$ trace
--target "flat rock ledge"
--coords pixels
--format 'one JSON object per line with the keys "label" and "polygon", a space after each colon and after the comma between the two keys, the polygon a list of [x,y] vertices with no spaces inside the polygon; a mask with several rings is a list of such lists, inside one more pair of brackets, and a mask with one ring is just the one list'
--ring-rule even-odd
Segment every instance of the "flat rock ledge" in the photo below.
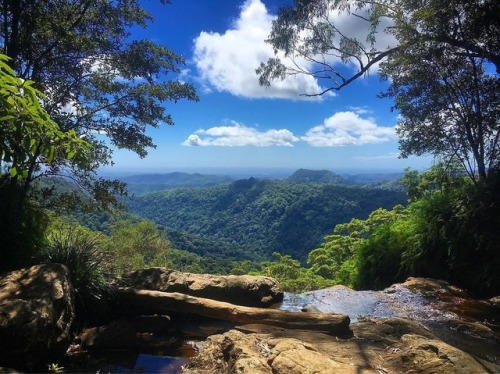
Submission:
{"label": "flat rock ledge", "polygon": [[202,345],[202,351],[184,366],[184,374],[222,374],[226,373],[253,374],[296,374],[351,373],[355,374],[374,373],[423,373],[487,373],[492,372],[470,355],[438,339],[420,324],[403,319],[392,318],[380,320],[373,320],[351,324],[354,335],[351,339],[342,339],[318,332],[306,331],[294,331],[270,326],[256,325],[244,325],[223,334],[210,336]]}
{"label": "flat rock ledge", "polygon": [[176,293],[222,301],[238,305],[253,307],[268,307],[283,300],[283,291],[277,281],[271,277],[242,275],[219,276],[204,274],[185,273],[165,268],[150,268],[132,272],[122,277],[115,282],[117,286],[138,289]]}

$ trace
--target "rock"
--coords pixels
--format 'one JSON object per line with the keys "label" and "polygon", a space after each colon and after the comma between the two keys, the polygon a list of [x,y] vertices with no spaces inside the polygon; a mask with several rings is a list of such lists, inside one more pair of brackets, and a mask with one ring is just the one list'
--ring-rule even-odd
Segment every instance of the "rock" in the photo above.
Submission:
{"label": "rock", "polygon": [[237,305],[259,307],[268,307],[283,300],[283,292],[278,282],[272,278],[261,276],[238,275],[220,276],[202,274],[184,273],[164,268],[151,268],[133,272],[124,276],[117,282],[118,286],[167,292],[176,292],[188,295],[228,302]]}
{"label": "rock", "polygon": [[171,312],[198,315],[239,324],[257,323],[293,329],[302,329],[327,332],[333,335],[340,336],[352,335],[349,325],[350,319],[346,315],[334,313],[317,313],[287,312],[275,309],[248,307],[211,299],[191,296],[179,293],[172,293],[159,291],[139,290],[129,288],[125,289],[117,289],[117,295],[121,309],[131,314],[138,314]]}
{"label": "rock", "polygon": [[81,344],[84,349],[95,350],[133,349],[137,347],[139,343],[138,342],[135,329],[131,323],[123,319],[113,321],[109,324],[104,326],[90,328],[86,329],[80,334]]}
{"label": "rock", "polygon": [[453,297],[470,298],[466,291],[450,284],[446,281],[429,278],[415,277],[409,277],[402,285],[411,290],[419,290],[424,294],[428,296],[433,296],[437,297],[446,295],[448,297]]}
{"label": "rock", "polygon": [[69,281],[69,270],[64,265],[56,264],[43,264],[8,273],[0,279],[0,364],[23,370],[38,370],[41,364],[45,370],[45,365],[54,357],[63,355],[72,338],[72,327],[75,320],[74,297],[74,291]]}
{"label": "rock", "polygon": [[500,307],[500,296],[496,296],[491,298],[490,297],[489,301],[491,304],[497,307]]}
{"label": "rock", "polygon": [[396,318],[360,322],[350,325],[355,333],[354,338],[342,339],[314,331],[294,331],[270,326],[256,325],[245,325],[222,334],[210,336],[205,343],[202,351],[184,366],[184,374],[265,373],[281,374],[324,373],[396,373],[481,373],[489,371],[470,355],[439,340],[418,323]]}
{"label": "rock", "polygon": [[307,312],[318,313],[320,312],[318,308],[316,306],[312,305],[306,305],[301,308],[301,312]]}
{"label": "rock", "polygon": [[398,345],[398,350],[394,351],[394,356],[386,360],[384,367],[390,372],[394,371],[404,372],[408,373],[413,371],[421,373],[482,373],[487,372],[485,367],[468,354],[439,340],[428,338],[413,334],[407,334],[402,337]]}

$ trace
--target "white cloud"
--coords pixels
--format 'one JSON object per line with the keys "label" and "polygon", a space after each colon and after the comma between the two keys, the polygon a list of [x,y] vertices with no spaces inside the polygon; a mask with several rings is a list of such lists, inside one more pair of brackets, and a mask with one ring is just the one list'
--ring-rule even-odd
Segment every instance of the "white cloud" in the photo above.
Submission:
{"label": "white cloud", "polygon": [[[194,41],[194,59],[206,92],[213,90],[228,92],[234,95],[251,98],[276,98],[321,100],[321,97],[305,97],[300,95],[309,94],[317,94],[325,89],[311,76],[303,74],[290,75],[283,81],[278,80],[273,82],[271,87],[260,86],[255,70],[260,64],[275,56],[273,48],[265,42],[269,35],[275,15],[270,14],[261,0],[244,0],[239,16],[230,28],[223,33],[202,31]],[[367,17],[367,8],[357,10],[351,8],[351,12],[331,12],[328,16],[328,20],[334,23],[342,33],[363,43],[368,51],[370,47],[366,41],[366,37],[369,31],[369,23],[361,17],[355,17],[352,13]],[[384,50],[397,44],[394,37],[385,33],[384,29],[392,25],[389,18],[382,18],[377,30],[375,49]],[[314,67],[313,63],[302,58],[296,58],[293,63],[278,53],[283,63],[293,68],[299,67],[305,71],[312,71]],[[334,66],[343,65],[339,57],[332,54],[316,57]],[[348,67],[357,71],[359,68],[353,59]],[[376,64],[371,70],[375,72],[380,64]],[[334,94],[331,90],[330,95]]]}
{"label": "white cloud", "polygon": [[248,127],[234,121],[232,121],[231,125],[214,127],[205,130],[201,129],[190,135],[182,144],[186,146],[225,146],[229,147],[242,146],[254,146],[258,147],[281,146],[293,146],[293,143],[299,140],[292,132],[286,129],[272,129],[261,132],[254,128]]}
{"label": "white cloud", "polygon": [[371,114],[374,112],[366,106],[348,106],[347,108],[351,111],[359,115],[367,114]]}
{"label": "white cloud", "polygon": [[301,139],[311,145],[317,147],[332,147],[371,144],[384,142],[396,139],[395,128],[389,127],[379,126],[373,118],[363,118],[358,114],[351,111],[339,112],[326,119],[323,124],[311,128]]}
{"label": "white cloud", "polygon": [[[242,7],[239,17],[230,28],[222,34],[215,32],[202,32],[194,41],[195,45],[194,60],[207,89],[213,88],[218,91],[225,91],[238,96],[253,98],[282,98],[301,99],[301,94],[310,93],[316,93],[322,90],[314,78],[302,74],[288,77],[285,81],[274,81],[271,87],[260,86],[255,70],[263,62],[274,56],[273,48],[265,42],[271,30],[272,21],[275,17],[269,13],[261,0],[246,0]],[[310,68],[310,64],[303,62],[303,66]]]}
{"label": "white cloud", "polygon": [[[369,15],[370,4],[360,9],[352,2],[350,11],[341,13],[335,12],[331,12],[328,17],[329,21],[333,23],[343,35],[356,40],[362,44],[365,50],[369,51],[371,47],[370,43],[366,40],[370,30],[370,23],[367,19]],[[383,51],[398,45],[398,43],[394,36],[384,31],[394,25],[393,20],[387,17],[382,17],[379,24],[376,29],[375,41],[373,48],[378,51]],[[357,71],[359,68],[359,63],[354,59],[350,59],[350,66]],[[328,61],[333,64],[341,64],[340,58],[336,57]],[[377,71],[381,61],[372,66],[371,71]],[[366,57],[362,57],[362,62],[366,65],[368,61]],[[340,39],[338,35],[335,39],[337,45]]]}

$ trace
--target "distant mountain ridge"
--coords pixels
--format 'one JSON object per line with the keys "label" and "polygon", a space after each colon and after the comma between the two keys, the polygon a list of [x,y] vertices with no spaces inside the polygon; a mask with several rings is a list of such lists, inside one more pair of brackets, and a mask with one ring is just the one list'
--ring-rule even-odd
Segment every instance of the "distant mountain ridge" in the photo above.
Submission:
{"label": "distant mountain ridge", "polygon": [[123,182],[127,183],[129,192],[133,194],[142,194],[150,192],[181,187],[207,187],[234,182],[235,178],[224,175],[209,175],[197,173],[192,174],[183,172],[171,172],[173,173],[159,174],[147,174],[133,175],[120,178]]}

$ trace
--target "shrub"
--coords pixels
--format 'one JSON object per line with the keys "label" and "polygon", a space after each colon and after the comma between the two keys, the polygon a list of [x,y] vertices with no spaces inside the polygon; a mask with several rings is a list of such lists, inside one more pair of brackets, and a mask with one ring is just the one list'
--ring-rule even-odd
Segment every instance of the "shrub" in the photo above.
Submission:
{"label": "shrub", "polygon": [[64,264],[69,268],[71,282],[75,290],[75,301],[77,317],[80,323],[87,324],[93,324],[109,318],[111,304],[114,294],[113,288],[107,284],[104,274],[105,257],[100,249],[101,241],[99,234],[95,234],[77,226],[66,224],[61,224],[49,235],[49,244],[44,252],[45,261]]}

